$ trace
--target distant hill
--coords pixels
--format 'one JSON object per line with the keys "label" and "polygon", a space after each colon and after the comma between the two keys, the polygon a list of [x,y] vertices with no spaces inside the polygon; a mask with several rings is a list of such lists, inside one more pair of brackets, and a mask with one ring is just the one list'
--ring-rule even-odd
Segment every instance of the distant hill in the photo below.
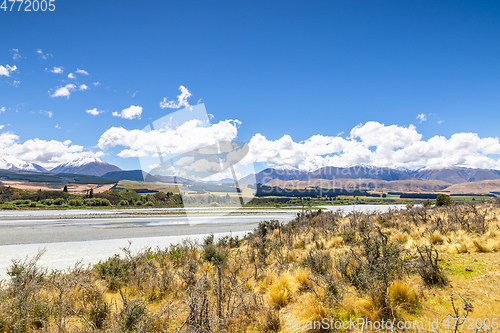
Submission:
{"label": "distant hill", "polygon": [[117,179],[106,178],[94,176],[73,174],[68,174],[62,173],[58,174],[48,173],[32,172],[22,171],[4,170],[0,170],[0,180],[12,181],[31,182],[49,183],[72,184],[112,184],[117,182]]}
{"label": "distant hill", "polygon": [[[276,181],[271,184],[276,184],[289,181],[297,181],[313,184],[313,180],[319,179],[329,181],[342,179],[344,182],[350,179],[377,180],[390,182],[395,181],[425,180],[443,182],[426,185],[419,183],[418,187],[442,187],[446,184],[456,184],[468,182],[474,182],[500,179],[500,171],[496,170],[484,169],[460,168],[461,167],[437,169],[422,169],[414,171],[393,169],[368,166],[357,166],[348,168],[330,167],[325,167],[309,172],[296,169],[286,168],[267,168],[258,173],[248,175],[240,179],[238,183],[245,184],[267,184],[274,180]],[[404,183],[400,182],[397,186],[405,187]],[[410,186],[416,185],[416,182]]]}
{"label": "distant hill", "polygon": [[102,176],[109,172],[118,171],[122,170],[118,167],[110,164],[100,159],[96,158],[81,158],[76,160],[62,164],[50,170],[51,173],[64,173],[77,174],[97,176]]}
{"label": "distant hill", "polygon": [[103,177],[111,178],[115,179],[124,180],[138,181],[155,182],[160,181],[159,179],[142,170],[132,170],[128,171],[122,170],[124,171],[115,171],[109,172],[103,175]]}
{"label": "distant hill", "polygon": [[456,167],[454,168],[432,169],[423,169],[412,173],[412,177],[429,180],[440,180],[455,184],[467,182],[474,182],[486,180],[493,180],[500,179],[500,171],[496,170],[484,169],[460,168]]}

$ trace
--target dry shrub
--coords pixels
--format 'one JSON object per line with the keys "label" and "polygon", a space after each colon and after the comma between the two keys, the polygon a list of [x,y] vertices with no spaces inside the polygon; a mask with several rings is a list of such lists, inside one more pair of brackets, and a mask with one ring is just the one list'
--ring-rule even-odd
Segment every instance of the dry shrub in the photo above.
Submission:
{"label": "dry shrub", "polygon": [[388,289],[388,297],[390,302],[395,306],[403,308],[404,310],[411,311],[415,310],[419,306],[419,302],[416,291],[411,287],[404,283],[400,281],[395,281]]}
{"label": "dry shrub", "polygon": [[490,247],[486,244],[479,240],[474,240],[473,243],[476,252],[485,253],[492,252],[492,248]]}
{"label": "dry shrub", "polygon": [[286,272],[279,276],[276,281],[268,287],[266,292],[267,298],[269,305],[276,309],[282,308],[289,304],[298,289],[298,284],[288,272]]}
{"label": "dry shrub", "polygon": [[419,255],[416,268],[419,274],[423,280],[425,284],[430,286],[435,285],[440,286],[444,286],[448,284],[448,280],[438,262],[439,258],[438,251],[431,247],[426,246],[420,247],[417,246],[417,251]]}
{"label": "dry shrub", "polygon": [[410,234],[413,239],[418,239],[420,236],[420,232],[419,230],[415,230],[410,233]]}
{"label": "dry shrub", "polygon": [[437,244],[441,244],[444,242],[444,238],[439,231],[434,231],[430,236],[429,240],[431,244],[435,245]]}
{"label": "dry shrub", "polygon": [[260,322],[260,330],[264,333],[279,332],[281,328],[281,322],[278,311],[271,309],[264,309],[262,317],[263,317]]}

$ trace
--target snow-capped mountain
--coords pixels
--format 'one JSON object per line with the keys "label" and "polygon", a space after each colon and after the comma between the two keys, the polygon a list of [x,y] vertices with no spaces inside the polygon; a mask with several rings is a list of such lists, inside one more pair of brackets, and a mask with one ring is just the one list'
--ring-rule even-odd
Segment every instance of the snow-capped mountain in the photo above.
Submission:
{"label": "snow-capped mountain", "polygon": [[6,155],[0,155],[0,169],[11,170],[21,171],[42,172],[47,172],[47,170],[40,165],[28,162],[12,156]]}
{"label": "snow-capped mountain", "polygon": [[97,176],[101,176],[109,172],[116,171],[122,171],[119,167],[110,164],[98,158],[92,157],[85,158],[80,158],[76,160],[62,164],[50,170],[50,172],[55,173],[64,173],[79,174]]}

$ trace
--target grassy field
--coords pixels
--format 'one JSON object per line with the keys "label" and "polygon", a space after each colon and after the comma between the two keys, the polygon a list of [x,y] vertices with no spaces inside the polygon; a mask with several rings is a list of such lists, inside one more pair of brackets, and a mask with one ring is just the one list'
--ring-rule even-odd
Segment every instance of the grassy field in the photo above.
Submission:
{"label": "grassy field", "polygon": [[118,255],[89,268],[78,266],[64,272],[48,272],[37,265],[37,258],[14,262],[9,271],[10,279],[0,287],[0,332],[50,331],[56,332],[304,332],[367,331],[367,327],[353,326],[343,329],[315,329],[308,326],[325,321],[332,323],[389,323],[408,327],[407,331],[468,332],[482,324],[487,326],[473,332],[494,332],[500,312],[500,201],[491,201],[480,203],[456,204],[440,207],[412,207],[406,210],[377,214],[350,213],[347,217],[335,212],[307,211],[288,223],[281,224],[276,221],[265,221],[244,239],[228,237],[217,240],[210,236],[200,243],[185,242],[164,249],[147,249],[135,255],[126,248]]}

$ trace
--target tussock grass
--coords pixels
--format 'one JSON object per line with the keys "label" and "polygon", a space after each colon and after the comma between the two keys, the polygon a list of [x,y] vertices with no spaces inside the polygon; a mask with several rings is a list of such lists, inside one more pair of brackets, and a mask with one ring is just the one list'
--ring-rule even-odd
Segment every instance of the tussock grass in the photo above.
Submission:
{"label": "tussock grass", "polygon": [[270,306],[276,309],[280,309],[286,306],[292,299],[298,290],[299,289],[299,285],[291,275],[290,273],[286,272],[278,277],[272,284],[268,286],[266,291],[267,301]]}
{"label": "tussock grass", "polygon": [[482,241],[480,240],[473,240],[473,245],[476,251],[476,252],[485,253],[492,252],[492,248]]}
{"label": "tussock grass", "polygon": [[394,238],[398,243],[403,244],[407,243],[409,238],[409,237],[407,233],[399,233],[395,235],[394,234]]}
{"label": "tussock grass", "polygon": [[459,254],[468,253],[469,251],[467,245],[464,243],[460,243],[453,246],[454,250]]}
{"label": "tussock grass", "polygon": [[414,311],[419,307],[420,303],[415,290],[410,286],[401,281],[395,281],[388,289],[388,297],[390,302],[397,307],[400,307],[408,311]]}
{"label": "tussock grass", "polygon": [[435,231],[430,235],[429,239],[430,243],[434,245],[441,244],[444,242],[444,238],[439,231]]}

